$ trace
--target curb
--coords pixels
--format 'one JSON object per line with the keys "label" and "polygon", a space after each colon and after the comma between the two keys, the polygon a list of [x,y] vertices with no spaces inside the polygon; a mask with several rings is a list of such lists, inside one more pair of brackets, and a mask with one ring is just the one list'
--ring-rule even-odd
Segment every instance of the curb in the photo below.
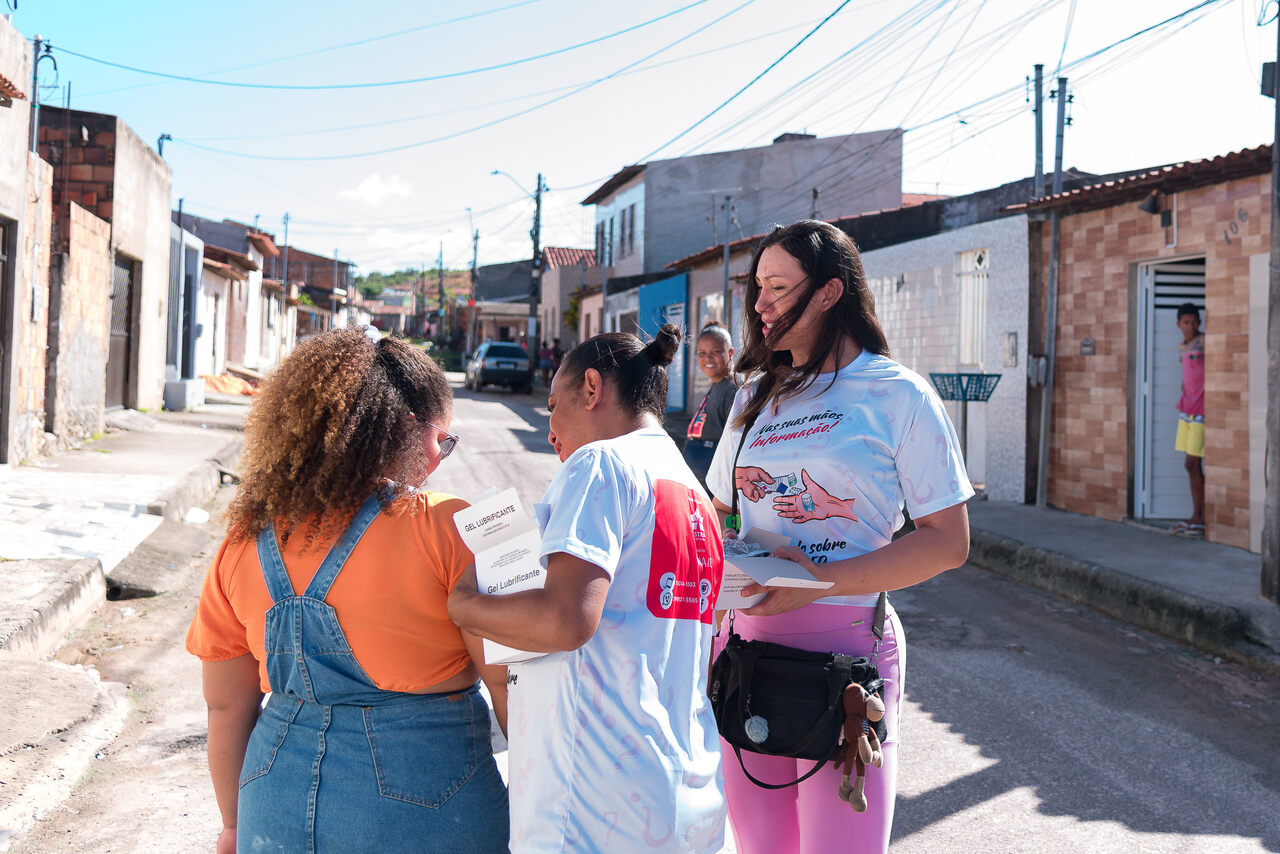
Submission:
{"label": "curb", "polygon": [[17,662],[12,666],[15,682],[47,701],[53,696],[60,700],[54,719],[56,729],[33,729],[18,734],[21,743],[6,743],[8,750],[0,759],[0,852],[8,851],[15,844],[21,846],[23,836],[51,810],[63,803],[92,763],[122,732],[130,709],[124,684],[99,681],[96,671],[54,662]]}
{"label": "curb", "polygon": [[171,520],[182,520],[188,510],[205,502],[218,488],[222,482],[224,472],[232,472],[237,466],[244,441],[243,435],[237,435],[211,458],[189,473],[147,506],[147,513]]}
{"label": "curb", "polygon": [[1236,608],[1219,604],[1117,570],[1068,557],[994,533],[975,528],[971,530],[970,564],[1087,606],[1129,624],[1190,645],[1204,651],[1280,676],[1280,653],[1259,642],[1248,615]]}
{"label": "curb", "polygon": [[[65,637],[85,622],[106,600],[106,583],[100,560],[93,558],[67,559],[50,558],[15,562],[46,570],[47,580],[38,594],[13,597],[1,596],[6,601],[24,602],[22,614],[0,615],[0,649],[22,659],[45,660],[62,644]],[[17,568],[6,571],[6,577],[17,576]]]}

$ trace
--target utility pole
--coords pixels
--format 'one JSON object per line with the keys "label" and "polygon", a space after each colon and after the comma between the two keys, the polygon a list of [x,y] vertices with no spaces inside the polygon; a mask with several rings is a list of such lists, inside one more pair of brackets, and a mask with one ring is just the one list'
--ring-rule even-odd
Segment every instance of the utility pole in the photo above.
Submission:
{"label": "utility pole", "polygon": [[733,326],[732,307],[730,299],[729,275],[731,236],[730,238],[731,195],[725,194],[723,205],[725,213],[725,237],[723,241],[723,275],[722,298],[722,312],[725,324],[729,331],[731,341],[733,337]]}
{"label": "utility pole", "polygon": [[1260,591],[1262,597],[1280,605],[1280,202],[1280,88],[1280,13],[1277,18],[1277,61],[1272,67],[1271,93],[1275,101],[1275,121],[1272,157],[1268,329],[1267,341],[1268,359],[1267,376],[1268,402],[1265,426],[1265,453],[1264,476],[1265,492],[1261,549],[1261,568]]}
{"label": "utility pole", "polygon": [[600,259],[602,272],[602,302],[597,334],[607,332],[606,324],[607,320],[608,272],[612,254],[612,231],[606,228],[602,232],[601,245],[602,259]]}
{"label": "utility pole", "polygon": [[443,241],[441,240],[439,245],[438,268],[438,277],[437,284],[438,288],[439,310],[439,333],[442,338],[447,335],[445,295],[444,287],[443,264]]}
{"label": "utility pole", "polygon": [[38,34],[34,38],[33,47],[31,103],[30,116],[30,150],[33,154],[38,152],[38,133],[39,125],[38,114],[39,108],[38,69],[41,49],[43,42],[42,36]]}
{"label": "utility pole", "polygon": [[288,212],[283,213],[283,225],[284,245],[282,254],[283,276],[282,278],[285,285],[286,293],[288,292],[288,282],[289,250],[288,229],[290,216]]}
{"label": "utility pole", "polygon": [[528,336],[527,343],[530,355],[536,351],[538,344],[538,315],[542,269],[542,262],[540,240],[542,195],[544,191],[543,175],[539,171],[534,195],[535,207],[533,226],[531,232],[533,247],[529,307]]}
{"label": "utility pole", "polygon": [[[1060,248],[1060,214],[1057,208],[1050,211],[1050,241],[1045,319],[1046,377],[1042,391],[1037,474],[1036,507],[1046,507],[1049,457],[1050,424],[1055,365],[1059,254]],[[1067,99],[1067,77],[1058,77],[1056,144],[1052,191],[1055,195],[1062,190],[1063,149]]]}
{"label": "utility pole", "polygon": [[815,220],[819,218],[820,211],[819,208],[819,188],[815,187],[812,190],[812,194],[810,218]]}
{"label": "utility pole", "polygon": [[478,310],[477,290],[478,280],[478,248],[479,232],[474,227],[470,209],[468,207],[469,223],[472,231],[473,253],[471,264],[471,294],[469,300],[469,306],[466,348],[468,354],[472,351],[474,340],[474,332]]}
{"label": "utility pole", "polygon": [[1038,198],[1044,194],[1043,145],[1043,104],[1044,100],[1043,85],[1043,64],[1037,63],[1034,67],[1034,96],[1033,107],[1035,143],[1034,173],[1032,198]]}

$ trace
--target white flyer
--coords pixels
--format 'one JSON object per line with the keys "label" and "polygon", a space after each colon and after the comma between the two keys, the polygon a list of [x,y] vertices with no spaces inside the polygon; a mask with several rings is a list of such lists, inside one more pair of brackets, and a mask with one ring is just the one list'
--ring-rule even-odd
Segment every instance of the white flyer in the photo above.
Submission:
{"label": "white flyer", "polygon": [[[789,560],[766,555],[754,556],[740,556],[726,555],[721,590],[715,606],[717,610],[748,608],[762,600],[766,594],[743,596],[740,591],[752,581],[766,587],[794,587],[824,589],[832,587],[832,583],[817,579],[799,564]],[[791,540],[781,535],[753,528],[739,538],[744,542],[759,544],[766,552],[772,552],[781,546],[793,544]]]}
{"label": "white flyer", "polygon": [[[539,559],[541,536],[539,528],[523,507],[513,487],[482,500],[454,514],[454,522],[463,540],[475,556],[477,584],[480,594],[501,595],[532,589],[539,589],[545,584],[546,572]],[[484,638],[483,643],[485,664],[509,664],[533,659],[544,654],[514,649]]]}

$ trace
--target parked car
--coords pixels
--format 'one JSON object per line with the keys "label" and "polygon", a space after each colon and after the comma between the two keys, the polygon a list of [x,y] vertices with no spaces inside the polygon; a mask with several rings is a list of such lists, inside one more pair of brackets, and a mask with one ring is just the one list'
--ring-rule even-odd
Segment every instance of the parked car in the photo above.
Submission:
{"label": "parked car", "polygon": [[486,342],[478,347],[466,364],[464,385],[469,389],[477,391],[486,384],[503,385],[526,394],[532,390],[533,378],[533,367],[528,352],[518,344],[506,342]]}

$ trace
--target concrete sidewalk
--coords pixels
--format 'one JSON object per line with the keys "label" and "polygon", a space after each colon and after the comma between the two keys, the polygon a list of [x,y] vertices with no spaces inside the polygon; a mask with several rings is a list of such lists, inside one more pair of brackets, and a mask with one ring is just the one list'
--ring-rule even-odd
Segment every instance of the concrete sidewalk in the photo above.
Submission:
{"label": "concrete sidewalk", "polygon": [[1209,652],[1280,676],[1280,607],[1259,596],[1260,555],[1232,547],[1176,536],[1165,531],[1128,522],[1113,522],[1057,510],[1003,502],[973,501],[969,504],[971,532],[971,563],[1091,607],[1127,623],[1190,644]]}
{"label": "concrete sidewalk", "polygon": [[0,680],[7,701],[0,705],[0,853],[47,809],[61,801],[103,748],[118,735],[127,715],[124,685],[101,683],[95,670],[48,660],[68,636],[87,621],[111,593],[152,596],[166,590],[167,574],[192,558],[191,527],[177,523],[213,496],[226,474],[237,468],[247,405],[226,400],[185,413],[112,412],[108,417],[109,433],[74,449],[24,465],[0,469]]}

